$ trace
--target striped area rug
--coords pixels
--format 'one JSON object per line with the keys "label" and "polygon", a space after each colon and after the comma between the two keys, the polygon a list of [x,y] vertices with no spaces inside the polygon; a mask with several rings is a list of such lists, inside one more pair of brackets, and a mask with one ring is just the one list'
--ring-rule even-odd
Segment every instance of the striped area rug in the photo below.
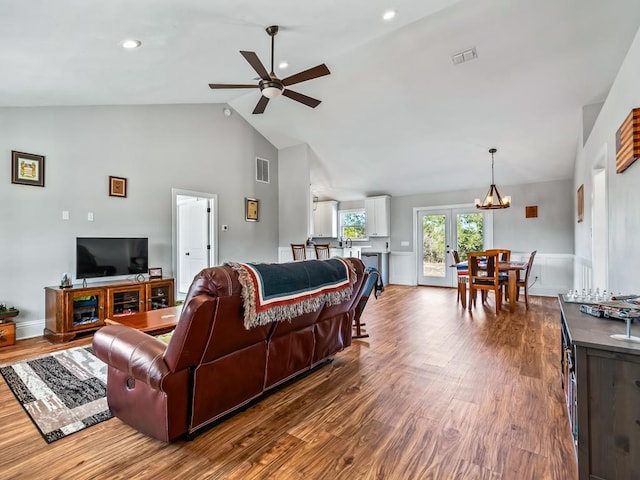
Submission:
{"label": "striped area rug", "polygon": [[92,347],[78,347],[52,353],[48,355],[0,367],[0,373],[17,399],[21,404],[46,441],[49,443],[113,417],[107,406],[106,393],[106,385],[107,365],[93,355]]}

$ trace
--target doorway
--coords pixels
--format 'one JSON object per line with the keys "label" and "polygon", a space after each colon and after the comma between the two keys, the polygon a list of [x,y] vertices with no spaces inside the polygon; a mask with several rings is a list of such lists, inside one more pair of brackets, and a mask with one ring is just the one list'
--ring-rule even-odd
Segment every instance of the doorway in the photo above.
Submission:
{"label": "doorway", "polygon": [[176,278],[177,298],[183,300],[195,275],[203,269],[217,264],[217,240],[216,236],[217,208],[217,194],[172,189],[173,245],[173,265]]}
{"label": "doorway", "polygon": [[418,284],[432,286],[455,286],[457,281],[457,270],[450,267],[453,263],[452,250],[457,250],[461,261],[465,261],[467,252],[483,250],[486,245],[490,245],[490,224],[491,214],[479,211],[474,206],[459,206],[443,208],[425,208],[416,210],[416,241],[418,256]]}

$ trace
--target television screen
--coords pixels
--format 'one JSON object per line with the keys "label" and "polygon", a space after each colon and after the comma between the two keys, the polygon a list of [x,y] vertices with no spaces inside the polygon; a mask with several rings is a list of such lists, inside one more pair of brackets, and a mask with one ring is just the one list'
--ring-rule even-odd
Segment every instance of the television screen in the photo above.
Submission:
{"label": "television screen", "polygon": [[77,238],[76,248],[76,278],[80,279],[98,277],[115,276],[148,273],[148,238]]}

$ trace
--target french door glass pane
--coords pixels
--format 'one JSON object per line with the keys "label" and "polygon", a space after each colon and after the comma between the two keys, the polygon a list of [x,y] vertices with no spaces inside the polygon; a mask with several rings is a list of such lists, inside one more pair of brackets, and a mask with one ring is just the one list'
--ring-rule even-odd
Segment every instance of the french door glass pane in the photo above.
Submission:
{"label": "french door glass pane", "polygon": [[456,215],[457,237],[457,250],[461,261],[467,260],[467,252],[479,251],[483,251],[483,213],[460,213]]}
{"label": "french door glass pane", "polygon": [[422,233],[423,231],[423,275],[426,277],[446,277],[446,240],[445,227],[446,215],[440,214],[433,215],[425,215],[423,218]]}

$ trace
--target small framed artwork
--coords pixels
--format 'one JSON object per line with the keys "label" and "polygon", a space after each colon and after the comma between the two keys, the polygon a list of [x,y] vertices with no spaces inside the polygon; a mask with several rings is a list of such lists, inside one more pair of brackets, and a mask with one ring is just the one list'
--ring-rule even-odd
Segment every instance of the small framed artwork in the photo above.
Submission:
{"label": "small framed artwork", "polygon": [[44,187],[44,165],[45,157],[42,155],[32,154],[16,151],[12,151],[12,183]]}
{"label": "small framed artwork", "polygon": [[584,186],[583,184],[578,188],[577,193],[577,222],[579,223],[583,221],[584,217]]}
{"label": "small framed artwork", "polygon": [[158,278],[162,278],[162,269],[161,267],[158,267],[154,268],[149,268],[149,278],[151,279]]}
{"label": "small framed artwork", "polygon": [[259,200],[252,198],[245,198],[245,221],[252,221],[256,222],[259,221]]}
{"label": "small framed artwork", "polygon": [[109,176],[109,195],[117,197],[127,197],[127,179],[121,177]]}

